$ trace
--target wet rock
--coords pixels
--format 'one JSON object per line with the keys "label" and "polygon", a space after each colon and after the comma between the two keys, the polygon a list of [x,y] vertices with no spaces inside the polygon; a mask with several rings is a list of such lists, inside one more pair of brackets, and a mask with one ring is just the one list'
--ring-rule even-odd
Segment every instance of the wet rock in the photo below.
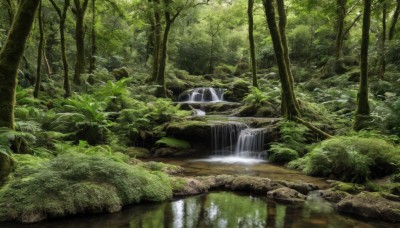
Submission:
{"label": "wet rock", "polygon": [[179,180],[184,182],[182,186],[180,186],[175,190],[174,191],[174,196],[183,196],[194,195],[208,192],[209,188],[210,190],[210,185],[205,181],[200,179],[192,178],[182,178]]}
{"label": "wet rock", "polygon": [[387,199],[383,197],[378,193],[361,192],[357,195],[353,196],[349,196],[339,202],[336,206],[338,211],[340,212],[358,215],[363,217],[380,219],[393,222],[400,222],[400,202],[392,201]]}
{"label": "wet rock", "polygon": [[314,191],[319,189],[317,185],[310,183],[296,183],[287,181],[283,181],[281,180],[276,182],[284,186],[295,190],[305,195],[307,195],[309,192]]}
{"label": "wet rock", "polygon": [[155,150],[154,156],[157,157],[179,157],[191,154],[193,154],[197,153],[197,151],[193,149],[183,149],[170,147],[166,147],[164,148],[159,148]]}
{"label": "wet rock", "polygon": [[321,197],[326,200],[330,202],[337,203],[339,202],[348,196],[350,196],[350,194],[345,192],[340,191],[326,190],[319,190],[318,192]]}
{"label": "wet rock", "polygon": [[287,187],[283,187],[268,192],[267,195],[267,197],[273,199],[278,202],[280,203],[289,204],[297,204],[304,203],[307,197],[304,195],[293,189]]}
{"label": "wet rock", "polygon": [[248,176],[238,176],[225,175],[221,175],[217,176],[216,175],[215,184],[210,187],[218,188],[222,188],[227,190],[251,192],[259,194],[264,194],[269,191],[282,187],[282,186],[275,182],[267,178],[254,177]]}

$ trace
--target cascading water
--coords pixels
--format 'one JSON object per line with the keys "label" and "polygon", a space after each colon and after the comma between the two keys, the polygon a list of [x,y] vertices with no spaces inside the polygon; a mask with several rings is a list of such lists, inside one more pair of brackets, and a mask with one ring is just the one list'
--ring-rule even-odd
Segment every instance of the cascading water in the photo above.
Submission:
{"label": "cascading water", "polygon": [[196,116],[205,116],[206,114],[206,112],[202,110],[198,109],[193,109],[193,115]]}
{"label": "cascading water", "polygon": [[178,100],[185,102],[220,102],[224,101],[224,95],[225,89],[220,88],[204,87],[200,87],[202,88],[197,88],[187,91],[180,96]]}
{"label": "cascading water", "polygon": [[214,126],[212,129],[212,139],[213,151],[215,155],[220,156],[230,156],[242,158],[252,158],[263,159],[267,157],[264,148],[264,129],[260,128],[260,129],[249,128],[246,124],[233,122],[228,124]]}

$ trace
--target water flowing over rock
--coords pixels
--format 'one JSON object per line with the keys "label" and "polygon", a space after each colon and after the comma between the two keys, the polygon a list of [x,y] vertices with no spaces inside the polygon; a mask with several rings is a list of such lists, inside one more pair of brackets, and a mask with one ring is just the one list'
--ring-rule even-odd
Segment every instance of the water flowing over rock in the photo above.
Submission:
{"label": "water flowing over rock", "polygon": [[245,157],[253,157],[262,158],[264,153],[262,153],[264,150],[264,129],[258,129],[248,128],[241,131],[235,147],[235,154],[236,156]]}
{"label": "water flowing over rock", "polygon": [[187,91],[183,93],[179,96],[179,101],[186,102],[220,102],[224,101],[224,95],[225,89],[219,88],[206,87],[202,87],[200,88],[195,88]]}
{"label": "water flowing over rock", "polygon": [[236,122],[231,122],[231,123],[219,125],[216,125],[211,128],[212,134],[212,148],[215,155],[234,155],[235,153],[235,147],[236,143],[241,131],[247,128],[247,125],[242,123]]}

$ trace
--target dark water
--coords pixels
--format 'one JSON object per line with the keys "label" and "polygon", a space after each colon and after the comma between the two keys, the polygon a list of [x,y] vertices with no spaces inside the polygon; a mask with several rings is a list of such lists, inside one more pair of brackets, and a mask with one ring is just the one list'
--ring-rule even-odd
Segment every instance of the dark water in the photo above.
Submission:
{"label": "dark water", "polygon": [[337,214],[330,204],[316,197],[311,197],[304,206],[300,207],[280,205],[270,201],[263,197],[257,197],[225,192],[216,192],[158,204],[148,204],[131,206],[116,214],[99,215],[80,217],[76,217],[53,220],[31,225],[24,225],[8,223],[4,224],[0,224],[0,227],[9,228],[25,228],[29,227],[34,228],[103,228],[156,228],[160,227],[177,228],[197,228],[209,227],[222,228],[251,227],[295,227],[299,228],[328,227],[336,227],[340,228],[351,227],[369,228],[376,227],[399,227],[395,224],[373,221],[359,220]]}

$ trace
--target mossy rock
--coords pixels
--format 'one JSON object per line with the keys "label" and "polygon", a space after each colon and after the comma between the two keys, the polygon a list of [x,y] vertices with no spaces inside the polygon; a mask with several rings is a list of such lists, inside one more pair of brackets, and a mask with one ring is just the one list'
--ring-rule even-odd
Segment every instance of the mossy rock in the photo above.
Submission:
{"label": "mossy rock", "polygon": [[268,160],[275,163],[286,163],[294,160],[299,158],[299,156],[298,152],[290,148],[279,147],[278,149],[271,149],[269,153]]}
{"label": "mossy rock", "polygon": [[337,191],[346,192],[351,194],[355,194],[365,190],[365,186],[358,184],[349,183],[341,182],[336,182],[332,183],[331,186],[330,186],[332,190]]}
{"label": "mossy rock", "polygon": [[123,152],[127,155],[132,158],[147,158],[151,157],[151,152],[147,148],[139,147],[129,147]]}
{"label": "mossy rock", "polygon": [[112,72],[112,76],[118,81],[124,78],[128,78],[129,77],[129,73],[127,69],[128,68],[123,67],[122,68],[114,69]]}
{"label": "mossy rock", "polygon": [[184,140],[177,139],[175,138],[164,137],[162,138],[156,142],[156,147],[168,147],[180,149],[187,149],[191,148],[191,147],[190,143]]}
{"label": "mossy rock", "polygon": [[7,154],[0,152],[0,186],[2,185],[5,180],[6,180],[9,175],[11,171],[12,165],[12,161],[10,157]]}
{"label": "mossy rock", "polygon": [[12,179],[0,191],[0,221],[17,221],[25,223],[37,222],[50,217],[62,217],[70,215],[88,213],[115,212],[119,210],[125,205],[147,201],[163,201],[172,197],[172,190],[169,178],[163,173],[156,171],[150,171],[142,167],[129,165],[108,155],[91,155],[81,154],[75,152],[61,155],[49,161],[35,162],[30,165],[26,164],[17,168]]}

